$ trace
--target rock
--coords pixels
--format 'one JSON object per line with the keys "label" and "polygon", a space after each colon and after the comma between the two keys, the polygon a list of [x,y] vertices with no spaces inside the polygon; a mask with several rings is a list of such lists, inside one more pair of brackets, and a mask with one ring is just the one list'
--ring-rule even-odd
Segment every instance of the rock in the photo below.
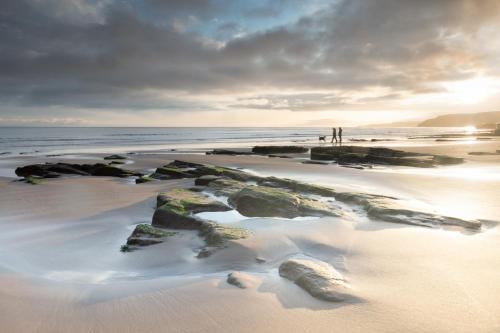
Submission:
{"label": "rock", "polygon": [[214,149],[214,150],[206,152],[206,155],[253,155],[253,153],[252,152],[244,151],[237,151],[222,149]]}
{"label": "rock", "polygon": [[363,164],[373,164],[392,165],[428,168],[438,165],[446,165],[463,163],[463,159],[440,155],[429,155],[380,147],[348,146],[321,146],[311,148],[311,160],[333,160],[342,165]]}
{"label": "rock", "polygon": [[190,168],[197,168],[205,166],[206,165],[192,162],[190,162],[178,160],[174,160],[174,161],[168,164],[167,166],[170,167],[175,167],[183,169]]}
{"label": "rock", "polygon": [[142,176],[138,178],[135,181],[136,184],[140,184],[152,181],[154,179],[149,176]]}
{"label": "rock", "polygon": [[210,256],[215,253],[218,249],[217,247],[205,247],[201,249],[197,255],[198,260],[199,259],[206,258]]}
{"label": "rock", "polygon": [[310,150],[308,148],[301,146],[255,146],[252,150],[253,153],[260,154],[268,155],[271,154],[277,154],[298,153],[306,153]]}
{"label": "rock", "polygon": [[160,193],[157,198],[157,208],[153,216],[152,225],[176,229],[191,229],[200,230],[204,222],[191,214],[209,211],[227,211],[232,209],[221,202],[208,198],[205,194],[184,189],[174,189],[167,192]]}
{"label": "rock", "polygon": [[234,240],[246,238],[250,236],[250,232],[248,230],[241,228],[225,226],[211,221],[204,221],[199,230],[200,237],[204,238],[206,244],[210,246],[221,247],[229,240]]}
{"label": "rock", "polygon": [[152,178],[165,179],[174,179],[191,178],[195,177],[193,175],[184,171],[184,170],[174,166],[163,166],[165,167],[157,168],[156,170],[151,176]]}
{"label": "rock", "polygon": [[314,201],[296,194],[285,191],[286,190],[260,186],[248,186],[229,196],[228,202],[244,216],[253,217],[273,217],[294,218],[300,216],[339,216],[340,214],[323,203],[318,201]]}
{"label": "rock", "polygon": [[288,159],[293,157],[285,155],[284,155],[268,154],[270,155],[266,155],[270,158],[286,158]]}
{"label": "rock", "polygon": [[23,179],[26,183],[33,185],[38,185],[42,183],[42,179],[38,177],[34,176],[28,176]]}
{"label": "rock", "polygon": [[164,241],[164,238],[172,236],[176,234],[176,232],[171,232],[160,229],[147,224],[138,224],[135,228],[131,235],[128,238],[126,244],[130,246],[134,245],[139,246],[146,246],[160,243]]}
{"label": "rock", "polygon": [[227,275],[227,280],[226,278],[227,283],[235,286],[241,289],[247,289],[249,286],[249,281],[250,277],[247,275],[240,272],[232,272]]}
{"label": "rock", "polygon": [[310,295],[319,299],[331,302],[339,302],[344,300],[348,294],[348,290],[347,285],[341,274],[335,270],[332,266],[325,262],[309,259],[291,259],[282,263],[279,268],[279,272],[280,276],[289,279],[309,293]]}
{"label": "rock", "polygon": [[108,164],[113,165],[122,165],[126,163],[122,161],[121,161],[112,161]]}
{"label": "rock", "polygon": [[443,216],[438,214],[413,210],[401,200],[393,197],[358,193],[337,193],[335,199],[342,202],[359,205],[366,211],[368,216],[373,219],[382,221],[430,227],[451,225],[452,226],[458,226],[474,230],[481,229],[481,222],[476,220],[465,220],[452,217]]}
{"label": "rock", "polygon": [[261,257],[256,257],[256,262],[260,264],[265,263],[266,261],[266,259]]}
{"label": "rock", "polygon": [[317,185],[299,182],[294,180],[283,178],[279,178],[271,176],[271,177],[262,178],[257,184],[264,186],[281,188],[285,188],[297,193],[313,194],[322,196],[331,197],[335,196],[335,192],[333,189]]}
{"label": "rock", "polygon": [[141,174],[139,173],[99,163],[93,165],[83,164],[52,163],[47,163],[45,164],[35,164],[17,168],[15,172],[19,176],[23,177],[30,176],[38,176],[44,178],[53,178],[59,176],[59,174],[72,174],[84,176],[107,176],[118,177],[141,176]]}
{"label": "rock", "polygon": [[239,170],[223,167],[218,167],[205,165],[201,167],[199,167],[195,170],[192,170],[191,173],[197,175],[197,176],[210,175],[225,177],[240,181],[256,181],[260,179],[260,177],[252,175],[246,172]]}
{"label": "rock", "polygon": [[243,182],[225,178],[220,178],[209,183],[207,190],[218,196],[229,196],[239,191],[248,186],[248,185]]}
{"label": "rock", "polygon": [[307,160],[305,161],[300,162],[303,164],[313,164],[324,165],[328,165],[331,163],[327,162],[312,160]]}
{"label": "rock", "polygon": [[127,159],[127,157],[119,155],[112,155],[104,157],[104,160],[120,160]]}
{"label": "rock", "polygon": [[195,186],[206,186],[210,184],[211,182],[215,180],[220,179],[220,177],[212,175],[205,175],[195,179]]}
{"label": "rock", "polygon": [[469,152],[468,155],[485,156],[496,155],[500,154],[500,153],[497,149],[497,152]]}

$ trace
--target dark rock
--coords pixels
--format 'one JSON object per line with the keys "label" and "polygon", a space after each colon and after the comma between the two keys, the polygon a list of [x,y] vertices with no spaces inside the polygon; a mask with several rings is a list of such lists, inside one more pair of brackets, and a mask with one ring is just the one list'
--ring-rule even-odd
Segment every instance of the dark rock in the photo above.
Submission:
{"label": "dark rock", "polygon": [[343,146],[333,146],[322,147],[315,147],[311,149],[311,160],[333,160],[342,165],[365,164],[372,164],[391,165],[406,166],[426,168],[433,167],[437,165],[445,165],[462,163],[464,159],[455,158],[447,156],[437,155],[428,155],[419,153],[409,152],[380,147]]}
{"label": "dark rock", "polygon": [[113,161],[108,164],[113,165],[121,165],[125,164],[125,162],[119,161]]}
{"label": "dark rock", "polygon": [[195,177],[193,175],[184,171],[185,170],[174,166],[163,166],[165,167],[157,168],[155,172],[155,173],[151,175],[152,178],[165,179],[174,179],[191,178]]}
{"label": "dark rock", "polygon": [[219,179],[220,179],[220,177],[212,175],[205,175],[195,179],[195,185],[198,186],[205,186],[209,185],[212,181]]}
{"label": "dark rock", "polygon": [[154,179],[148,176],[142,176],[138,178],[135,181],[136,184],[140,184],[152,181]]}
{"label": "dark rock", "polygon": [[240,272],[232,272],[227,275],[227,280],[226,278],[227,283],[235,286],[242,289],[245,289],[249,287],[247,282],[248,278],[248,276],[247,275]]}
{"label": "dark rock", "polygon": [[227,211],[232,209],[221,202],[213,200],[209,198],[201,193],[183,189],[175,189],[159,194],[157,198],[157,208],[153,216],[152,225],[176,229],[185,229],[200,230],[204,222],[191,214],[208,211]]}
{"label": "dark rock", "polygon": [[268,155],[271,154],[278,154],[299,153],[306,153],[310,150],[308,148],[301,146],[255,146],[252,150],[253,153],[260,154]]}
{"label": "dark rock", "polygon": [[127,159],[127,157],[119,155],[112,155],[104,157],[104,160],[120,160]]}
{"label": "dark rock", "polygon": [[171,232],[160,229],[147,224],[138,224],[135,228],[131,235],[128,238],[126,244],[130,246],[134,245],[137,246],[146,246],[156,244],[163,242],[166,237],[174,236],[177,232]]}
{"label": "dark rock", "polygon": [[141,176],[141,174],[139,173],[119,168],[104,164],[98,163],[93,165],[83,164],[51,163],[47,163],[45,164],[35,164],[22,167],[18,167],[15,171],[17,175],[21,177],[32,176],[36,176],[44,178],[53,178],[60,174],[71,174],[85,176],[107,176],[118,177]]}
{"label": "dark rock", "polygon": [[500,151],[497,150],[497,152],[469,152],[468,155],[485,156],[489,156],[496,155],[500,154]]}
{"label": "dark rock", "polygon": [[217,247],[205,247],[201,249],[197,255],[198,260],[199,259],[206,258],[210,256],[215,253],[218,249]]}
{"label": "dark rock", "polygon": [[253,155],[253,153],[252,152],[244,151],[237,151],[222,149],[214,149],[214,150],[206,152],[206,155]]}
{"label": "dark rock", "polygon": [[271,176],[271,177],[262,178],[258,183],[259,185],[278,188],[285,188],[297,193],[312,194],[329,197],[333,197],[335,195],[335,191],[330,188],[318,185],[310,184],[284,178],[279,178]]}

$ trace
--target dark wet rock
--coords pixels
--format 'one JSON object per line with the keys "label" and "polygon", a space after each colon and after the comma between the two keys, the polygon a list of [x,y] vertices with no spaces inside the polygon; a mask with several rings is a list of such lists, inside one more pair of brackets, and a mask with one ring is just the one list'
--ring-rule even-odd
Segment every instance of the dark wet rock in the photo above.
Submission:
{"label": "dark wet rock", "polygon": [[283,158],[287,159],[292,158],[291,156],[283,155],[269,154],[268,157],[273,158]]}
{"label": "dark wet rock", "polygon": [[249,287],[247,281],[248,277],[247,275],[240,272],[232,272],[227,275],[227,280],[226,278],[227,283],[235,286],[241,289],[246,289]]}
{"label": "dark wet rock", "polygon": [[0,155],[7,155],[11,154],[11,152],[0,152]]}
{"label": "dark wet rock", "polygon": [[267,260],[264,258],[260,257],[256,257],[256,259],[255,259],[257,263],[261,264],[266,262]]}
{"label": "dark wet rock", "polygon": [[201,249],[197,255],[197,258],[200,259],[206,258],[210,256],[216,252],[219,248],[217,247],[205,247]]}
{"label": "dark wet rock", "polygon": [[301,153],[306,153],[310,150],[308,148],[301,146],[257,146],[253,147],[252,152],[256,154],[262,154],[266,155],[273,154],[280,154]]}
{"label": "dark wet rock", "polygon": [[348,296],[349,289],[341,274],[335,270],[332,266],[325,262],[317,260],[307,259],[291,259],[282,263],[279,268],[279,272],[280,276],[292,281],[306,291],[312,296],[325,301],[334,302],[339,302],[345,300]]}
{"label": "dark wet rock", "polygon": [[195,177],[193,175],[187,172],[183,169],[173,166],[165,166],[163,167],[157,168],[155,172],[151,175],[152,178],[163,179],[174,179],[191,178]]}
{"label": "dark wet rock", "polygon": [[311,149],[311,160],[326,160],[335,161],[340,164],[346,165],[361,164],[374,164],[389,165],[406,166],[426,168],[442,165],[458,164],[463,162],[463,159],[440,155],[429,155],[413,152],[409,152],[381,147],[344,146],[323,146],[319,147],[315,147]]}
{"label": "dark wet rock", "polygon": [[17,175],[21,177],[32,176],[36,176],[44,178],[52,178],[57,177],[56,174],[71,174],[85,176],[107,176],[118,177],[141,176],[141,174],[139,173],[119,168],[104,164],[98,163],[93,165],[85,164],[50,163],[44,164],[35,164],[22,167],[18,167],[15,171]]}
{"label": "dark wet rock", "polygon": [[20,180],[23,181],[29,184],[34,185],[38,185],[42,184],[42,178],[34,176],[28,176]]}
{"label": "dark wet rock", "polygon": [[127,157],[119,155],[112,155],[104,157],[104,160],[120,160],[127,159]]}
{"label": "dark wet rock", "polygon": [[174,236],[177,233],[163,230],[152,226],[147,224],[138,224],[135,228],[131,235],[128,238],[126,244],[130,246],[147,246],[163,242],[166,237]]}
{"label": "dark wet rock", "polygon": [[135,181],[136,184],[140,184],[149,182],[153,180],[155,180],[149,176],[142,176],[138,178]]}
{"label": "dark wet rock", "polygon": [[176,167],[181,169],[192,168],[196,168],[204,166],[204,164],[202,164],[191,162],[184,161],[178,160],[174,160],[174,161],[167,164],[167,166],[172,167]]}
{"label": "dark wet rock", "polygon": [[240,155],[253,155],[253,153],[252,152],[244,151],[240,151],[221,149],[214,149],[214,150],[206,152],[206,155],[233,155],[231,156]]}
{"label": "dark wet rock", "polygon": [[167,192],[160,193],[157,198],[157,208],[153,216],[152,225],[176,229],[185,229],[200,230],[204,221],[192,215],[200,212],[213,211],[227,211],[232,209],[221,202],[212,199],[201,193],[183,189],[174,189]]}
{"label": "dark wet rock", "polygon": [[198,186],[205,186],[209,185],[212,181],[219,179],[220,179],[220,177],[213,175],[205,175],[195,179],[195,185]]}
{"label": "dark wet rock", "polygon": [[300,163],[305,164],[311,164],[326,165],[330,165],[330,162],[319,161],[313,160],[307,160]]}
{"label": "dark wet rock", "polygon": [[453,217],[445,216],[428,212],[418,211],[413,209],[402,200],[393,197],[387,196],[358,193],[337,193],[335,199],[342,202],[359,205],[366,211],[368,216],[373,219],[382,221],[406,224],[429,227],[444,226],[457,226],[469,229],[476,230],[481,229],[481,222],[476,220],[465,220]]}
{"label": "dark wet rock", "polygon": [[194,169],[190,172],[198,176],[208,175],[212,175],[230,178],[235,180],[242,181],[255,181],[261,178],[240,170],[230,168],[205,165]]}
{"label": "dark wet rock", "polygon": [[488,156],[499,155],[500,153],[500,151],[497,150],[496,152],[469,152],[468,155],[483,156]]}
{"label": "dark wet rock", "polygon": [[122,165],[126,163],[122,161],[121,161],[112,161],[108,164],[113,165]]}
{"label": "dark wet rock", "polygon": [[229,196],[228,202],[244,216],[253,217],[273,217],[294,218],[300,216],[337,216],[341,215],[339,212],[329,207],[325,204],[319,201],[315,201],[308,198],[280,189],[262,186],[248,186]]}

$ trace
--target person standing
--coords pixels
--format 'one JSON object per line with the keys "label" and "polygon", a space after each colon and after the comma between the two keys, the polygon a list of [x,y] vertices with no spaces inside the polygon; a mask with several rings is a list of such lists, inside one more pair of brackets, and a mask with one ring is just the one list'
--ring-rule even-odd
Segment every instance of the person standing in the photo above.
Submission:
{"label": "person standing", "polygon": [[341,145],[342,143],[342,131],[343,131],[341,127],[340,126],[338,131],[339,141]]}
{"label": "person standing", "polygon": [[336,129],[334,126],[332,129],[332,136],[331,143],[333,143],[335,139],[335,144],[336,143],[338,142],[337,139]]}

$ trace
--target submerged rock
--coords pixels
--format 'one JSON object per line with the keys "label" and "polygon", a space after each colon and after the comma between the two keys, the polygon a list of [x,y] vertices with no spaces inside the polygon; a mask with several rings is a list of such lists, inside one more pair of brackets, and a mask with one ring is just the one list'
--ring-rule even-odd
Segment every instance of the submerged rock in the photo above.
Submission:
{"label": "submerged rock", "polygon": [[104,157],[104,160],[120,160],[127,159],[127,157],[119,155],[112,155]]}
{"label": "submerged rock", "polygon": [[312,296],[322,300],[333,302],[339,302],[344,300],[348,294],[348,290],[347,285],[341,274],[335,270],[332,266],[325,262],[309,259],[291,259],[282,263],[279,268],[279,275],[290,280],[305,290]]}
{"label": "submerged rock", "polygon": [[241,289],[246,289],[250,287],[252,278],[248,275],[240,272],[232,272],[227,275],[227,280],[226,278],[227,283],[235,286]]}
{"label": "submerged rock", "polygon": [[264,155],[273,154],[277,154],[298,153],[306,153],[310,150],[308,148],[301,146],[257,146],[253,147],[252,152],[258,154],[266,154]]}

